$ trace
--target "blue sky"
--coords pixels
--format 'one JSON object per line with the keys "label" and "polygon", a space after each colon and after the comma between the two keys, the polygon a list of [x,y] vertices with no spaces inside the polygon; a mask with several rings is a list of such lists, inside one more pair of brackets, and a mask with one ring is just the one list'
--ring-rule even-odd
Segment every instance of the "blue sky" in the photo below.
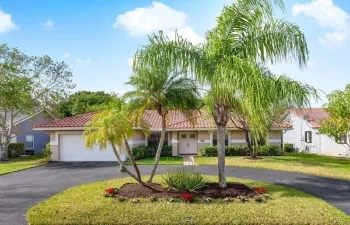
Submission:
{"label": "blue sky", "polygon": [[[169,35],[176,29],[183,35],[195,42],[199,42],[203,40],[206,30],[214,27],[216,18],[225,4],[232,4],[233,0],[173,0],[155,1],[101,0],[97,1],[89,0],[33,0],[29,1],[17,0],[0,0],[0,44],[6,43],[11,47],[17,47],[26,54],[39,56],[48,55],[58,61],[64,60],[72,69],[77,90],[85,90],[123,93],[130,88],[124,85],[131,73],[130,59],[140,45],[147,43],[147,35],[160,29],[165,30]],[[285,0],[287,15],[277,14],[287,20],[300,26],[306,35],[310,52],[310,60],[307,68],[300,71],[296,64],[280,64],[270,67],[275,73],[287,75],[302,82],[307,83],[327,93],[335,89],[343,89],[350,80],[350,16],[350,1],[338,0]],[[313,102],[313,106],[320,106],[323,102]]]}

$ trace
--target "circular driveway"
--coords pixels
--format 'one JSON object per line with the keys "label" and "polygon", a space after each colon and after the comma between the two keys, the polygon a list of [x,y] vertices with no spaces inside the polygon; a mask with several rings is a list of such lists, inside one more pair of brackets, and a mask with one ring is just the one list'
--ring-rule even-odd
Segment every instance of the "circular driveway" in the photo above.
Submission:
{"label": "circular driveway", "polygon": [[[110,162],[92,163],[82,162],[68,163],[59,162],[50,164],[1,176],[0,177],[0,224],[13,225],[27,224],[25,214],[28,208],[70,187],[82,184],[122,177],[127,177],[127,175],[119,172],[119,166],[115,163]],[[235,177],[267,182],[269,183],[287,186],[313,195],[317,197],[321,198],[350,215],[350,181],[345,180],[328,178],[298,173],[249,168],[230,167],[226,167],[226,175],[229,177]],[[217,175],[217,168],[214,166],[197,166],[204,174],[213,175]],[[146,175],[150,173],[152,166],[140,166],[141,174]],[[168,166],[159,166],[156,173],[164,173]]]}

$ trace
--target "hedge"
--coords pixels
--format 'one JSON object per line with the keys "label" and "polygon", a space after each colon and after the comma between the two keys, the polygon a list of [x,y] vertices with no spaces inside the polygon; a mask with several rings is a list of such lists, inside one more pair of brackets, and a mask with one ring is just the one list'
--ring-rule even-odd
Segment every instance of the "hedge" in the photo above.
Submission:
{"label": "hedge", "polygon": [[14,158],[25,154],[25,144],[23,143],[10,143],[8,147],[8,157],[10,158]]}
{"label": "hedge", "polygon": [[284,147],[285,152],[294,152],[294,145],[290,143],[286,143],[285,142]]}
{"label": "hedge", "polygon": [[[144,158],[149,157],[154,157],[156,154],[156,147],[152,146],[138,146],[132,148],[132,154],[136,161],[137,160],[144,159]],[[161,156],[172,156],[172,146],[164,145],[163,145],[161,153]]]}
{"label": "hedge", "polygon": [[[258,156],[278,156],[283,155],[285,154],[283,150],[278,146],[274,145],[262,145],[264,146],[259,146],[257,153]],[[245,146],[225,146],[225,155],[228,156],[248,156],[249,154],[248,148]],[[201,156],[210,157],[217,157],[218,153],[217,152],[217,146],[206,146],[202,148],[201,147],[200,154]]]}

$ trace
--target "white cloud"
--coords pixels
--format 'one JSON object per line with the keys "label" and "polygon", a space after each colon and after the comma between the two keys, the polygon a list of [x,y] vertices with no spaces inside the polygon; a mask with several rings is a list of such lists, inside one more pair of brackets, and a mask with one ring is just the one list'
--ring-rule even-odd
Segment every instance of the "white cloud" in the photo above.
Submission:
{"label": "white cloud", "polygon": [[153,2],[152,5],[144,8],[137,8],[132,11],[125,12],[124,14],[118,15],[115,22],[113,26],[114,28],[121,27],[125,29],[131,36],[139,36],[148,35],[153,33],[157,33],[159,30],[163,30],[165,34],[169,36],[170,40],[174,38],[174,31],[177,30],[180,35],[186,38],[196,44],[204,41],[204,39],[195,33],[193,29],[186,24],[187,15],[183,11],[178,11],[164,4],[157,2]]}
{"label": "white cloud", "polygon": [[[196,44],[203,43],[204,41],[204,39],[195,33],[191,27],[187,26],[185,26],[185,27],[177,29],[177,33],[181,36],[187,39],[193,43]],[[163,32],[165,33],[164,34],[168,36],[170,40],[174,40],[175,38],[175,31],[171,31],[167,30]]]}
{"label": "white cloud", "polygon": [[70,58],[70,54],[71,53],[67,52],[66,53],[65,52],[63,56],[65,57],[63,58]]}
{"label": "white cloud", "polygon": [[54,26],[54,24],[52,20],[48,20],[42,24],[44,25],[42,26],[46,26],[44,27],[50,28]]}
{"label": "white cloud", "polygon": [[83,59],[79,58],[76,58],[75,63],[78,64],[83,64],[84,63]]}
{"label": "white cloud", "polygon": [[91,62],[91,58],[88,58],[85,60],[81,58],[76,58],[75,63],[78,64],[90,64]]}
{"label": "white cloud", "polygon": [[133,64],[133,58],[128,58],[127,62],[128,64],[128,65],[132,66]]}
{"label": "white cloud", "polygon": [[8,14],[2,11],[0,7],[0,34],[3,34],[11,30],[16,29],[20,29],[16,25],[12,20],[12,18],[11,14]]}
{"label": "white cloud", "polygon": [[292,9],[294,17],[295,15],[303,14],[313,19],[322,27],[326,28],[331,29],[331,32],[327,32],[323,37],[318,38],[319,42],[332,48],[339,46],[346,41],[350,40],[350,16],[343,10],[339,7],[335,5],[332,0],[313,0],[312,2],[301,4],[295,4]]}

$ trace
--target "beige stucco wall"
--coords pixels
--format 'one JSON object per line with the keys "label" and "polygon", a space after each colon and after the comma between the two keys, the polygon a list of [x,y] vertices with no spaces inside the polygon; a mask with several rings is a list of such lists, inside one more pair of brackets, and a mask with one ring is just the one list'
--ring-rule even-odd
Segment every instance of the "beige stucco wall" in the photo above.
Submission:
{"label": "beige stucco wall", "polygon": [[145,141],[145,137],[144,133],[140,130],[136,130],[135,129],[134,134],[132,138],[133,141]]}
{"label": "beige stucco wall", "polygon": [[245,135],[244,131],[238,130],[232,130],[231,133],[231,140],[245,140]]}
{"label": "beige stucco wall", "polygon": [[198,131],[198,137],[197,152],[199,152],[202,147],[206,146],[210,146],[210,132],[208,131]]}

